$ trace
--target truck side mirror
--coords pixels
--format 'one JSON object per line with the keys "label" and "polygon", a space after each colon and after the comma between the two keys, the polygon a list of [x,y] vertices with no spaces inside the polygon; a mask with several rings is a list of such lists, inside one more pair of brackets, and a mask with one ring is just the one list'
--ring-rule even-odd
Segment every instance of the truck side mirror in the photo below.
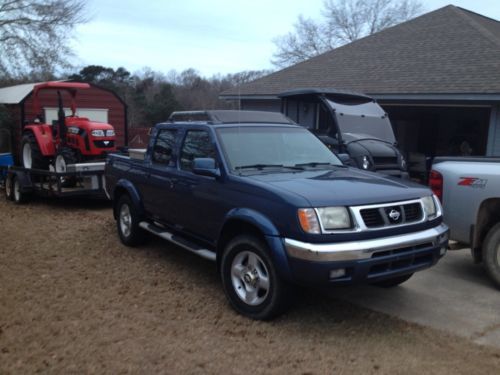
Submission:
{"label": "truck side mirror", "polygon": [[349,154],[344,153],[341,153],[337,154],[338,158],[342,161],[342,163],[346,164],[350,161],[350,157]]}
{"label": "truck side mirror", "polygon": [[192,170],[194,174],[200,175],[217,178],[221,176],[219,168],[218,169],[216,165],[215,159],[211,158],[195,158],[192,163]]}

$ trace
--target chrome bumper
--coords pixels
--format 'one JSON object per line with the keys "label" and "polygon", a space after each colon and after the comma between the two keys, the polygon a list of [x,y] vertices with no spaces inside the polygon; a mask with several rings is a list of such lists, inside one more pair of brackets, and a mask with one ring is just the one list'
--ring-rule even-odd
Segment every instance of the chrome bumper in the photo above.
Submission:
{"label": "chrome bumper", "polygon": [[448,240],[448,236],[449,228],[444,224],[440,224],[439,226],[418,232],[389,237],[359,241],[337,243],[319,244],[308,243],[286,238],[284,240],[285,247],[288,255],[295,258],[312,261],[344,261],[366,259],[372,257],[372,254],[379,252],[398,249],[426,244],[435,247],[439,246]]}

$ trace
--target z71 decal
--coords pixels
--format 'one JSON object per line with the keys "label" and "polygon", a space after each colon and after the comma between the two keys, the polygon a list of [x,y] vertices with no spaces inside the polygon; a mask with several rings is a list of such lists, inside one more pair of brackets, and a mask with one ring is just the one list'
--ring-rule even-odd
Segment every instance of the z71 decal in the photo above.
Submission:
{"label": "z71 decal", "polygon": [[484,189],[486,185],[488,180],[486,179],[482,179],[474,177],[460,177],[460,181],[458,183],[459,186],[467,186],[473,188],[477,188]]}

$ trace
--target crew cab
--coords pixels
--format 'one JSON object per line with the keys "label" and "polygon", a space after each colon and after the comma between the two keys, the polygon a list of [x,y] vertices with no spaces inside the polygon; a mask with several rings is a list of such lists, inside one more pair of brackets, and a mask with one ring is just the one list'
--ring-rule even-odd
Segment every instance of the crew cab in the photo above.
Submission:
{"label": "crew cab", "polygon": [[359,283],[394,286],[406,281],[413,273],[434,265],[446,252],[449,230],[442,220],[440,204],[427,187],[346,166],[312,133],[278,113],[250,111],[205,111],[173,114],[171,121],[156,125],[152,131],[147,150],[130,150],[128,154],[113,154],[108,157],[105,170],[107,189],[113,199],[114,215],[120,240],[127,245],[137,245],[143,241],[146,231],[155,234],[189,251],[216,262],[226,296],[235,310],[248,317],[256,319],[270,319],[285,310],[294,284],[315,285],[345,285]]}
{"label": "crew cab", "polygon": [[429,181],[431,188],[442,201],[444,217],[450,228],[450,238],[455,241],[454,248],[470,248],[475,263],[483,263],[487,272],[498,288],[500,288],[500,157],[439,157],[434,159]]}

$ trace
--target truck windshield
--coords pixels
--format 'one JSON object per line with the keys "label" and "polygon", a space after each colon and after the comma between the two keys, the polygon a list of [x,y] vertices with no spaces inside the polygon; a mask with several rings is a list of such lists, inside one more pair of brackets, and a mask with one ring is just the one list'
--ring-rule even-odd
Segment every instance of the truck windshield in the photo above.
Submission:
{"label": "truck windshield", "polygon": [[337,122],[342,133],[350,133],[354,135],[359,139],[373,137],[377,138],[390,143],[394,143],[395,139],[393,130],[389,120],[384,111],[379,105],[372,101],[364,102],[347,103],[343,104],[327,99],[328,105],[335,110],[335,114]]}
{"label": "truck windshield", "polygon": [[317,138],[307,130],[302,128],[279,126],[243,126],[239,127],[217,128],[217,133],[227,160],[231,169],[236,170],[251,167],[259,169],[266,167],[291,167],[336,165],[341,166],[342,162]]}

